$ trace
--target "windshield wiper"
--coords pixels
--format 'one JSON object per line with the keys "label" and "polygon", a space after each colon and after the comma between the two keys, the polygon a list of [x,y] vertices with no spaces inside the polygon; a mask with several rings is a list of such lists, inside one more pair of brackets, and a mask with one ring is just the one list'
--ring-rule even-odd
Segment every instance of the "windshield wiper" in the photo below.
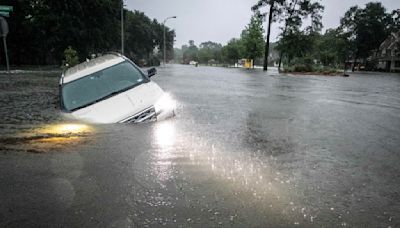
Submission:
{"label": "windshield wiper", "polygon": [[77,110],[80,109],[84,108],[99,102],[104,100],[108,98],[116,95],[120,93],[125,91],[124,89],[122,90],[115,91],[105,96],[95,100],[91,102],[81,106],[75,108],[70,110],[72,112]]}

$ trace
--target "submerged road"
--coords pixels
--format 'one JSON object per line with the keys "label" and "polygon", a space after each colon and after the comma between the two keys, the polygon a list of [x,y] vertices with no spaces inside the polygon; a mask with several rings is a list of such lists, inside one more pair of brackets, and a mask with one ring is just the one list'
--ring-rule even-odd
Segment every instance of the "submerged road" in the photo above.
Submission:
{"label": "submerged road", "polygon": [[59,134],[56,129],[68,128],[69,124],[57,108],[58,98],[58,74],[53,73],[0,75],[0,227],[400,227],[400,75],[375,73],[353,74],[348,78],[332,77],[280,75],[273,69],[267,72],[249,70],[172,65],[160,69],[154,80],[178,101],[177,116],[171,120],[137,125],[88,125],[78,134]]}

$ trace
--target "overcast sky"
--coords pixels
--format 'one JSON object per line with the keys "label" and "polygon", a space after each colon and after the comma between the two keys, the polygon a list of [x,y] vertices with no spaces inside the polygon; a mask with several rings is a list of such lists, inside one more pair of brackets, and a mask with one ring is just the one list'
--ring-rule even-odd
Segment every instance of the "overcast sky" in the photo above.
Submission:
{"label": "overcast sky", "polygon": [[[171,19],[165,24],[176,31],[176,38],[175,47],[180,47],[184,44],[187,44],[189,40],[194,40],[196,45],[206,41],[212,41],[225,44],[232,38],[238,38],[241,32],[248,23],[252,14],[251,6],[255,4],[258,0],[125,0],[126,7],[131,10],[138,10],[143,12],[151,18],[155,18],[161,23],[166,17],[173,16],[177,16],[177,19]],[[338,27],[340,18],[344,15],[346,10],[355,5],[364,6],[368,2],[374,1],[372,0],[320,0],[321,4],[325,6],[323,17],[323,21],[324,29]],[[400,9],[400,0],[379,0],[387,10]],[[272,26],[272,40],[275,41],[279,33],[279,25]],[[265,31],[268,24],[264,23]]]}

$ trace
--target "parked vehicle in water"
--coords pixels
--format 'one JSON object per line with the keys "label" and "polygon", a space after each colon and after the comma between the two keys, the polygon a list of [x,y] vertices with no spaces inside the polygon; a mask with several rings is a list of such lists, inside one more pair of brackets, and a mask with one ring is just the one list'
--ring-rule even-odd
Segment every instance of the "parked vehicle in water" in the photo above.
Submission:
{"label": "parked vehicle in water", "polygon": [[60,93],[61,109],[73,118],[95,123],[138,123],[156,120],[161,120],[173,116],[175,111],[175,102],[169,94],[164,92],[156,83],[149,79],[157,73],[155,68],[149,69],[146,74],[130,60],[124,56],[119,54],[113,53],[104,55],[89,61],[70,68],[63,73],[60,80]]}

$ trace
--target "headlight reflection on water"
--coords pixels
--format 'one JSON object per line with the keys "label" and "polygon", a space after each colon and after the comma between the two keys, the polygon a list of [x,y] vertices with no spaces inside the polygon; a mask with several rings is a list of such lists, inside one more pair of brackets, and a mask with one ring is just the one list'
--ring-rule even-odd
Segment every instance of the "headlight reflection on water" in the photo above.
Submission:
{"label": "headlight reflection on water", "polygon": [[173,147],[176,142],[176,129],[175,122],[170,120],[171,121],[165,121],[157,122],[154,126],[154,130],[153,132],[155,145],[157,149],[155,155],[155,163],[154,161],[155,168],[155,172],[159,180],[163,182],[172,178],[173,176],[172,165],[172,161],[174,157],[173,152]]}
{"label": "headlight reflection on water", "polygon": [[20,143],[21,144],[14,145],[14,147],[37,153],[43,153],[51,151],[55,149],[71,148],[66,145],[72,145],[82,143],[82,140],[94,132],[94,128],[90,126],[85,124],[75,123],[69,123],[67,124],[55,124],[45,125],[29,131],[23,132],[17,137]]}
{"label": "headlight reflection on water", "polygon": [[45,134],[49,134],[60,135],[60,136],[65,135],[65,136],[72,135],[77,135],[82,134],[89,133],[93,130],[90,126],[83,124],[59,124],[57,125],[49,125],[39,130],[39,133]]}
{"label": "headlight reflection on water", "polygon": [[[182,178],[191,182],[195,186],[199,186],[199,183],[205,183],[208,190],[214,188],[216,192],[221,190],[221,186],[224,186],[222,191],[218,193],[221,198],[243,201],[242,205],[249,206],[256,204],[263,208],[268,213],[274,214],[279,213],[288,218],[295,224],[304,222],[305,224],[314,222],[316,212],[302,204],[296,189],[296,180],[295,176],[281,173],[277,170],[275,165],[276,161],[274,157],[266,158],[262,151],[253,152],[251,151],[232,151],[227,147],[213,144],[213,140],[209,140],[205,137],[193,135],[182,135],[177,133],[173,122],[158,123],[154,131],[156,145],[160,148],[155,152],[154,170],[160,182],[162,183],[172,178]],[[205,190],[203,198],[210,197]],[[200,186],[199,190],[204,191]]]}
{"label": "headlight reflection on water", "polygon": [[174,122],[170,121],[162,121],[164,122],[160,122],[155,126],[154,133],[156,143],[160,148],[160,149],[165,151],[171,148],[168,148],[174,145],[176,140],[176,134]]}

